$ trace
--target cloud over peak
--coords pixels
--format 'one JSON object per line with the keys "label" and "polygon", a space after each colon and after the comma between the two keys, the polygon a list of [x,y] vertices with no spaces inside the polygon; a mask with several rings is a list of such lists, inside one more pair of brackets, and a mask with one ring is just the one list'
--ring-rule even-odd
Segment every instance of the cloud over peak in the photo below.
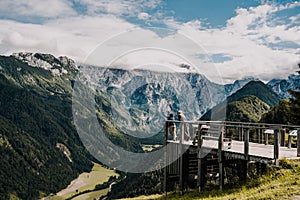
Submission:
{"label": "cloud over peak", "polygon": [[[226,82],[230,82],[237,78],[242,78],[250,75],[265,80],[273,78],[284,78],[294,71],[297,62],[300,62],[300,26],[300,2],[293,2],[282,4],[276,3],[265,3],[258,5],[245,7],[241,6],[232,11],[234,15],[225,20],[224,26],[219,27],[207,26],[205,19],[195,17],[188,21],[180,21],[172,9],[166,10],[167,3],[162,0],[149,1],[145,0],[56,0],[49,1],[28,0],[1,0],[0,5],[0,54],[7,54],[22,51],[27,51],[51,53],[55,55],[66,55],[82,63],[88,55],[103,42],[123,32],[146,25],[162,27],[167,27],[173,30],[172,34],[160,32],[160,34],[148,28],[140,28],[145,30],[140,38],[151,41],[159,41],[167,46],[172,46],[183,41],[171,39],[183,34],[205,51],[200,52],[194,47],[181,45],[191,57],[195,58],[194,63],[200,63],[198,67],[205,67],[205,62],[211,62],[224,78]],[[115,63],[121,66],[123,62],[140,64],[146,60],[150,63],[152,58],[144,59],[141,54],[130,54]],[[181,61],[176,62],[172,56],[161,56],[165,59],[160,61],[165,65],[179,65]],[[124,42],[119,44],[120,48],[126,43],[127,48],[136,43],[140,39],[136,36],[127,38]],[[157,62],[159,57],[155,52],[148,51]],[[214,80],[213,74],[208,71],[208,77]],[[207,58],[203,59],[200,54],[206,54]],[[186,3],[187,7],[196,5]]]}

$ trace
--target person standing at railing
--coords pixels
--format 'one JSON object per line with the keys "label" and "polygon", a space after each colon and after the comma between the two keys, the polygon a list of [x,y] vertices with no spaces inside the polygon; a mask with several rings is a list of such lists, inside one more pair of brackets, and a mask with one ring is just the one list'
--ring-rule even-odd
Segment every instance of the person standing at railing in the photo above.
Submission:
{"label": "person standing at railing", "polygon": [[178,140],[177,139],[176,130],[176,126],[174,120],[175,120],[174,118],[174,114],[172,113],[171,112],[168,118],[166,119],[171,120],[173,121],[171,122],[167,122],[167,126],[169,131],[169,133],[173,138],[174,141]]}
{"label": "person standing at railing", "polygon": [[182,111],[178,111],[178,120],[181,121],[182,121],[181,124],[181,133],[183,133],[183,139],[187,141],[190,140],[191,137],[190,136],[187,125],[184,121],[186,121],[186,118]]}

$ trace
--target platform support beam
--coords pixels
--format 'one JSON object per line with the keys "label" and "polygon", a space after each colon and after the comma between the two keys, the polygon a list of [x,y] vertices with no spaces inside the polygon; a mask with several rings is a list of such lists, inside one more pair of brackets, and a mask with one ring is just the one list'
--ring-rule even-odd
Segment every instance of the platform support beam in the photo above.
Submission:
{"label": "platform support beam", "polygon": [[219,187],[221,191],[223,190],[224,182],[224,158],[223,153],[224,143],[225,127],[226,126],[222,126],[221,129],[221,131],[218,144],[218,154],[219,170]]}
{"label": "platform support beam", "polygon": [[298,129],[297,132],[297,157],[300,157],[300,129]]}

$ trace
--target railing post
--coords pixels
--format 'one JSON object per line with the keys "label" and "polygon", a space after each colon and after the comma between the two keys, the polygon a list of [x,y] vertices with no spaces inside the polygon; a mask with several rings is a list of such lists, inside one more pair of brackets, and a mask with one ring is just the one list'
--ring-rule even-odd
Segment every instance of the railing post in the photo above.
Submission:
{"label": "railing post", "polygon": [[274,128],[274,157],[276,165],[279,165],[279,146],[280,146],[279,142],[280,142],[279,138],[280,134],[279,135],[280,129],[276,128],[275,130]]}
{"label": "railing post", "polygon": [[245,140],[244,139],[244,129],[242,125],[241,130],[241,141]]}
{"label": "railing post", "polygon": [[265,137],[264,130],[264,126],[262,126],[261,129],[261,139],[262,137],[261,142],[263,144],[265,144]]}
{"label": "railing post", "polygon": [[168,136],[168,130],[167,123],[169,122],[165,121],[164,128],[164,140],[165,146],[167,144]]}
{"label": "railing post", "polygon": [[285,145],[285,139],[286,129],[281,129],[280,132],[281,133],[280,136],[280,145],[284,147]]}
{"label": "railing post", "polygon": [[297,129],[297,157],[300,157],[300,129]]}
{"label": "railing post", "polygon": [[218,145],[218,153],[219,153],[223,150],[224,146],[224,134],[225,130],[224,126],[222,126],[220,135]]}
{"label": "railing post", "polygon": [[198,128],[197,141],[197,146],[198,150],[197,148],[198,154],[198,166],[197,181],[197,185],[200,193],[204,184],[203,185],[202,174],[202,162],[201,149],[203,141],[202,140],[202,125],[199,124]]}
{"label": "railing post", "polygon": [[288,148],[291,148],[292,138],[292,136],[290,135],[288,135]]}
{"label": "railing post", "polygon": [[242,126],[238,127],[239,141],[240,141],[244,140],[242,138],[242,127],[240,127]]}
{"label": "railing post", "polygon": [[265,144],[266,145],[268,145],[268,133],[264,130]]}
{"label": "railing post", "polygon": [[181,155],[179,159],[179,186],[180,194],[183,195],[183,143],[184,137],[183,139],[184,135],[183,136],[184,132],[184,125],[183,123],[185,122],[180,122],[180,132],[179,149],[179,155]]}
{"label": "railing post", "polygon": [[218,153],[219,169],[219,186],[221,191],[223,190],[224,182],[224,173],[223,156],[224,138],[225,130],[225,126],[223,125],[221,129],[221,131],[218,143]]}
{"label": "railing post", "polygon": [[260,145],[261,141],[261,130],[259,125],[258,130],[258,142]]}
{"label": "railing post", "polygon": [[184,130],[185,126],[184,128],[185,125],[183,121],[180,121],[180,142],[181,146],[184,140]]}
{"label": "railing post", "polygon": [[248,127],[245,132],[244,130],[244,140],[245,138],[244,143],[244,150],[245,160],[247,160],[248,162],[249,158],[249,134],[250,130]]}
{"label": "railing post", "polygon": [[[164,190],[164,195],[166,199],[167,197],[167,149],[165,146],[164,155],[165,162],[164,173],[164,184],[163,182],[164,186],[163,184]],[[167,145],[167,141],[168,131],[167,122],[165,122],[164,131],[165,129],[165,145]]]}
{"label": "railing post", "polygon": [[262,126],[260,130],[261,134],[261,144],[264,144],[264,130]]}

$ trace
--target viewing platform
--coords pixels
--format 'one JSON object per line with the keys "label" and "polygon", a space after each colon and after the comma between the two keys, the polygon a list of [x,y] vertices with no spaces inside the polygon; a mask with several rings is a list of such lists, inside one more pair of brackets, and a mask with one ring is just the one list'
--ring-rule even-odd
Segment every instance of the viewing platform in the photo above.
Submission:
{"label": "viewing platform", "polygon": [[[212,176],[219,185],[221,191],[223,188],[226,177],[226,169],[230,168],[231,171],[236,173],[240,180],[246,180],[248,172],[249,163],[255,165],[257,174],[263,174],[266,170],[266,165],[271,164],[279,165],[279,159],[300,159],[300,126],[295,126],[279,124],[251,123],[216,121],[165,121],[165,145],[169,145],[171,148],[166,148],[165,155],[166,162],[171,164],[164,168],[164,188],[166,192],[168,182],[178,182],[181,193],[191,185],[196,185],[200,192]],[[174,122],[176,125],[177,140],[174,141],[167,126],[169,122]]]}

